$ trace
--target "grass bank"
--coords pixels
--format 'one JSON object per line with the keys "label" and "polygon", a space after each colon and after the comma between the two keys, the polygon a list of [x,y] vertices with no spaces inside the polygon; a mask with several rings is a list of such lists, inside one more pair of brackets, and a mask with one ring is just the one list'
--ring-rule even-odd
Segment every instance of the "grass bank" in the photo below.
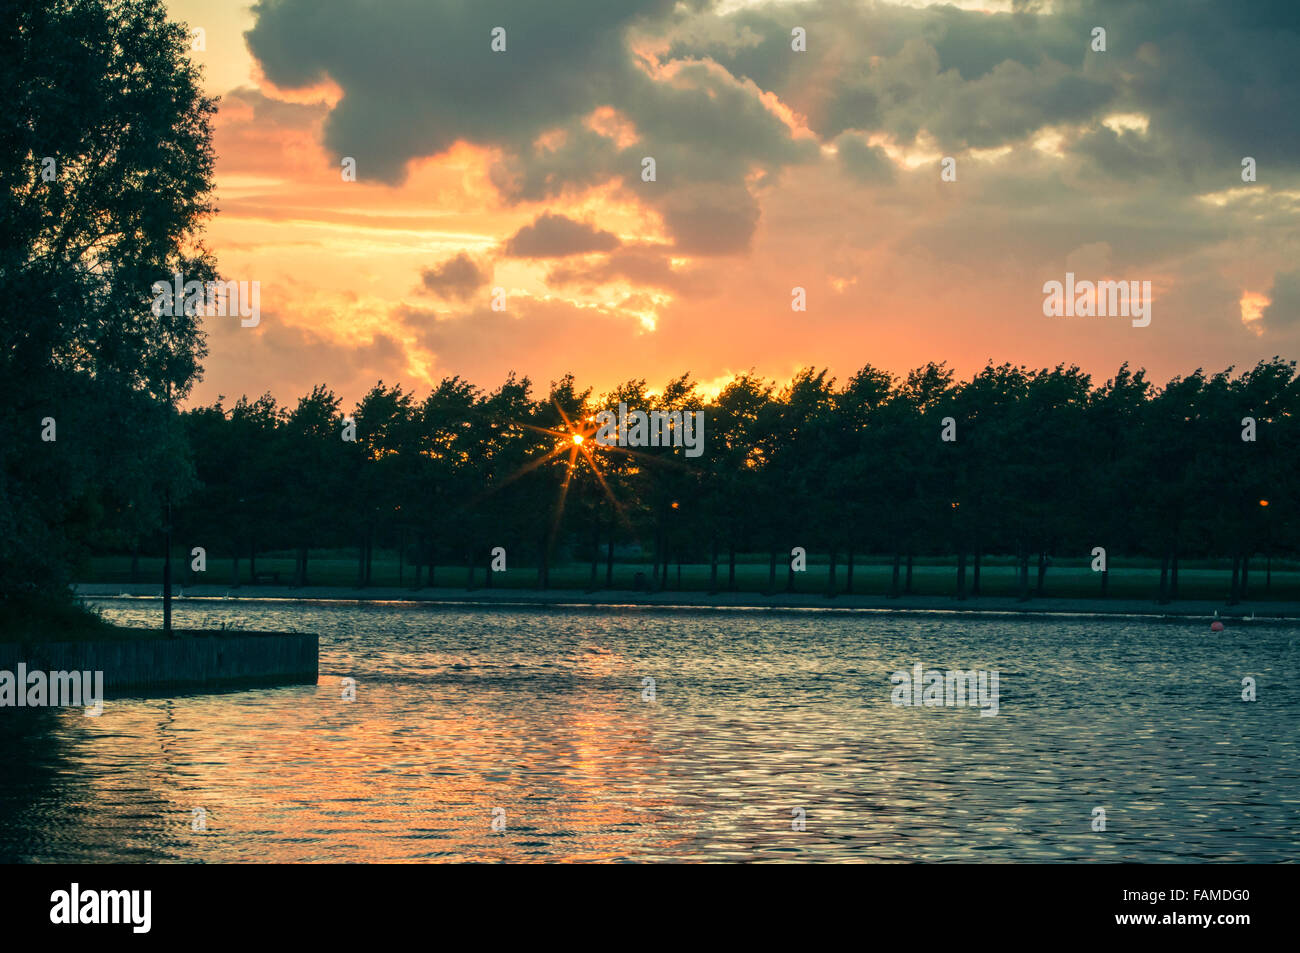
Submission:
{"label": "grass bank", "polygon": [[[649,562],[615,562],[611,574],[602,558],[593,576],[590,562],[564,562],[550,568],[549,590],[628,591],[651,587],[654,591],[711,594],[734,592],[766,596],[784,593],[827,595],[833,590],[828,558],[810,554],[806,572],[788,573],[786,562],[778,563],[774,590],[769,588],[769,566],[767,556],[748,555],[737,563],[733,588],[725,560],[718,565],[716,584],[708,563],[671,563],[666,578],[657,585]],[[293,587],[295,564],[291,554],[259,554],[256,563],[258,582],[251,579],[248,559],[240,560],[237,580],[229,560],[210,559],[206,573],[191,572],[188,553],[177,552],[173,562],[173,579],[176,587],[219,587],[252,595],[262,588]],[[323,550],[309,557],[308,586],[353,589],[413,589],[415,571],[392,553],[375,553],[368,587],[358,587],[358,562],[355,554]],[[1031,592],[1036,598],[1102,600],[1101,574],[1092,571],[1086,559],[1053,564],[1046,574],[1041,595],[1036,592],[1036,566],[1030,565]],[[1231,591],[1231,566],[1213,561],[1185,561],[1180,568],[1176,601],[1227,602]],[[1263,558],[1252,564],[1244,602],[1300,602],[1300,567],[1277,559],[1270,568]],[[1109,600],[1157,601],[1160,593],[1160,566],[1148,560],[1112,561],[1105,596]],[[93,584],[159,584],[162,576],[162,558],[139,558],[133,575],[130,557],[110,556],[92,558],[80,581]],[[904,572],[899,578],[903,596],[955,597],[958,578],[955,563],[941,558],[914,559],[909,589]],[[855,563],[852,592],[848,592],[845,563],[838,563],[834,578],[835,595],[888,596],[892,585],[892,562],[873,557]],[[1007,556],[987,559],[981,569],[980,596],[1012,600],[1020,594],[1015,566]],[[424,577],[421,588],[483,590],[490,587],[485,567],[478,567],[471,582],[467,566],[437,566],[432,587]],[[508,564],[507,571],[491,574],[491,589],[539,590],[537,567]],[[968,564],[966,578],[967,595],[971,594],[974,570]]]}
{"label": "grass bank", "polygon": [[83,606],[75,599],[38,600],[32,597],[0,601],[0,643],[92,642],[134,640],[146,640],[160,637],[161,632],[149,629],[123,627],[111,624],[94,611]]}

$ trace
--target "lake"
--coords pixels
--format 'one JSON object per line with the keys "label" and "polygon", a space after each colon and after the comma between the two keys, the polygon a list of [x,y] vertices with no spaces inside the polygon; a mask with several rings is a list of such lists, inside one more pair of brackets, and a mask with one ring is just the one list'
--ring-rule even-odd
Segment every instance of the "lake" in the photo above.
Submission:
{"label": "lake", "polygon": [[[56,862],[659,861],[1175,861],[1274,862],[1294,860],[1300,835],[1299,628],[1235,624],[1215,635],[1203,621],[1120,618],[996,618],[924,613],[496,607],[186,600],[175,604],[176,626],[311,631],[321,635],[318,684],[210,695],[110,699],[98,719],[76,710],[0,710],[0,860]],[[973,706],[897,705],[892,675],[918,665],[928,669],[998,672],[997,714]],[[95,604],[116,623],[157,625],[162,611],[155,600],[107,600]],[[1242,701],[1245,677],[1254,678],[1257,701]]]}

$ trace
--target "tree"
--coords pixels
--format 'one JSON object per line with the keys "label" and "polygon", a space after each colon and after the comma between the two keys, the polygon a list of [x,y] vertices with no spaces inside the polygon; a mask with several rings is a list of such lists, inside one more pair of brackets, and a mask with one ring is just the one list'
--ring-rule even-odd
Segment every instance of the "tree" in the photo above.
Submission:
{"label": "tree", "polygon": [[356,444],[343,441],[343,418],[340,412],[340,400],[326,385],[317,385],[309,395],[300,398],[295,408],[286,415],[277,433],[279,472],[276,479],[287,530],[297,545],[298,552],[295,585],[307,585],[308,552],[312,544],[332,541],[330,528],[338,535],[341,523],[355,516],[348,463],[356,459]]}
{"label": "tree", "polygon": [[[162,0],[15,0],[0,38],[0,87],[6,95],[0,120],[0,379],[0,597],[38,589],[49,599],[64,590],[76,553],[86,541],[84,514],[94,513],[97,530],[137,533],[157,522],[160,508],[146,501],[164,492],[175,499],[184,491],[188,470],[170,418],[170,401],[184,396],[197,378],[205,351],[197,313],[153,315],[151,285],[181,270],[187,279],[205,281],[215,277],[215,264],[196,236],[212,210],[211,99],[202,96],[198,71],[188,59],[189,36],[182,26],[168,22]],[[56,420],[57,440],[43,443],[39,437],[45,417]]]}

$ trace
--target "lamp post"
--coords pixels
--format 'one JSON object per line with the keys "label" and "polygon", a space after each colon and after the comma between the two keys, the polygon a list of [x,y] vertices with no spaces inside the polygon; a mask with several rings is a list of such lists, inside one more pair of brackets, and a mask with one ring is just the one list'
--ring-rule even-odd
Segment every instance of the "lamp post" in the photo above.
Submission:
{"label": "lamp post", "polygon": [[[681,559],[680,544],[677,542],[677,590],[681,592]],[[675,517],[670,525],[673,538],[676,542],[677,521]],[[679,501],[673,500],[670,505],[672,511],[678,511],[680,507]],[[665,577],[667,570],[667,561],[665,561]],[[668,549],[666,545],[665,549],[667,554]]]}
{"label": "lamp post", "polygon": [[170,493],[170,487],[166,490],[165,513],[165,552],[163,568],[163,625],[164,635],[167,639],[172,637],[171,572],[172,528]]}
{"label": "lamp post", "polygon": [[[163,626],[164,638],[173,638],[172,621],[171,572],[172,524],[170,490],[170,474],[164,477],[168,481],[165,487],[165,550],[163,568]],[[170,418],[172,406],[171,385],[170,380],[166,383],[165,424],[168,434],[170,433]]]}
{"label": "lamp post", "polygon": [[950,511],[951,515],[950,531],[951,537],[957,549],[957,598],[960,602],[966,598],[965,588],[966,572],[966,554],[958,525],[958,518],[960,505],[959,501],[951,501]]}

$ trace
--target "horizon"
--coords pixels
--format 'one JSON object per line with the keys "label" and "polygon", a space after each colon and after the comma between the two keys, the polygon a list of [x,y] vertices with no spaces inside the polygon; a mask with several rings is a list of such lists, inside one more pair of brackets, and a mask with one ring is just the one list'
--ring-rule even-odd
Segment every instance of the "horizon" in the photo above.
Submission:
{"label": "horizon", "polygon": [[[399,390],[414,398],[436,391],[440,385],[454,381],[466,384],[483,397],[505,384],[527,382],[532,399],[543,401],[556,385],[572,380],[579,395],[586,393],[593,406],[612,400],[611,408],[618,404],[620,392],[630,385],[644,384],[643,397],[651,398],[661,397],[667,386],[685,380],[694,386],[690,393],[703,400],[706,406],[714,405],[728,385],[751,378],[769,387],[774,399],[803,377],[825,375],[826,385],[841,394],[855,376],[865,371],[884,371],[874,365],[866,364],[842,376],[831,373],[831,369],[808,365],[798,367],[785,379],[765,377],[751,369],[714,379],[706,389],[688,370],[670,375],[664,386],[656,386],[649,379],[638,377],[618,382],[608,391],[586,386],[570,371],[546,382],[512,369],[497,382],[480,382],[449,371],[447,376],[420,388],[408,387],[406,381],[378,379],[366,386],[356,400],[351,401],[333,390],[328,381],[316,381],[299,394],[289,394],[286,399],[270,394],[280,411],[291,410],[298,399],[309,396],[316,387],[323,386],[341,400],[341,406],[358,405],[373,389]],[[1279,362],[1294,366],[1298,361],[1273,354],[1251,366],[1231,365],[1218,369],[1202,366],[1178,373],[1163,381],[1151,375],[1146,368],[1129,366],[1126,362],[1109,374],[1093,375],[1073,364],[1061,363],[1051,367],[1035,367],[991,360],[972,374],[961,377],[945,361],[930,362],[907,369],[901,374],[890,373],[892,388],[896,389],[906,381],[910,373],[924,371],[930,367],[953,372],[952,386],[958,388],[968,385],[984,371],[1008,368],[1030,375],[1047,375],[1057,371],[1078,371],[1086,378],[1091,394],[1114,384],[1121,371],[1145,379],[1154,397],[1172,385],[1200,376],[1207,381],[1222,375],[1234,383],[1258,368]],[[200,403],[191,398],[178,403],[178,409],[183,413],[220,406],[227,412],[240,401],[253,404],[270,393],[265,391],[258,394],[215,394],[211,401]]]}

